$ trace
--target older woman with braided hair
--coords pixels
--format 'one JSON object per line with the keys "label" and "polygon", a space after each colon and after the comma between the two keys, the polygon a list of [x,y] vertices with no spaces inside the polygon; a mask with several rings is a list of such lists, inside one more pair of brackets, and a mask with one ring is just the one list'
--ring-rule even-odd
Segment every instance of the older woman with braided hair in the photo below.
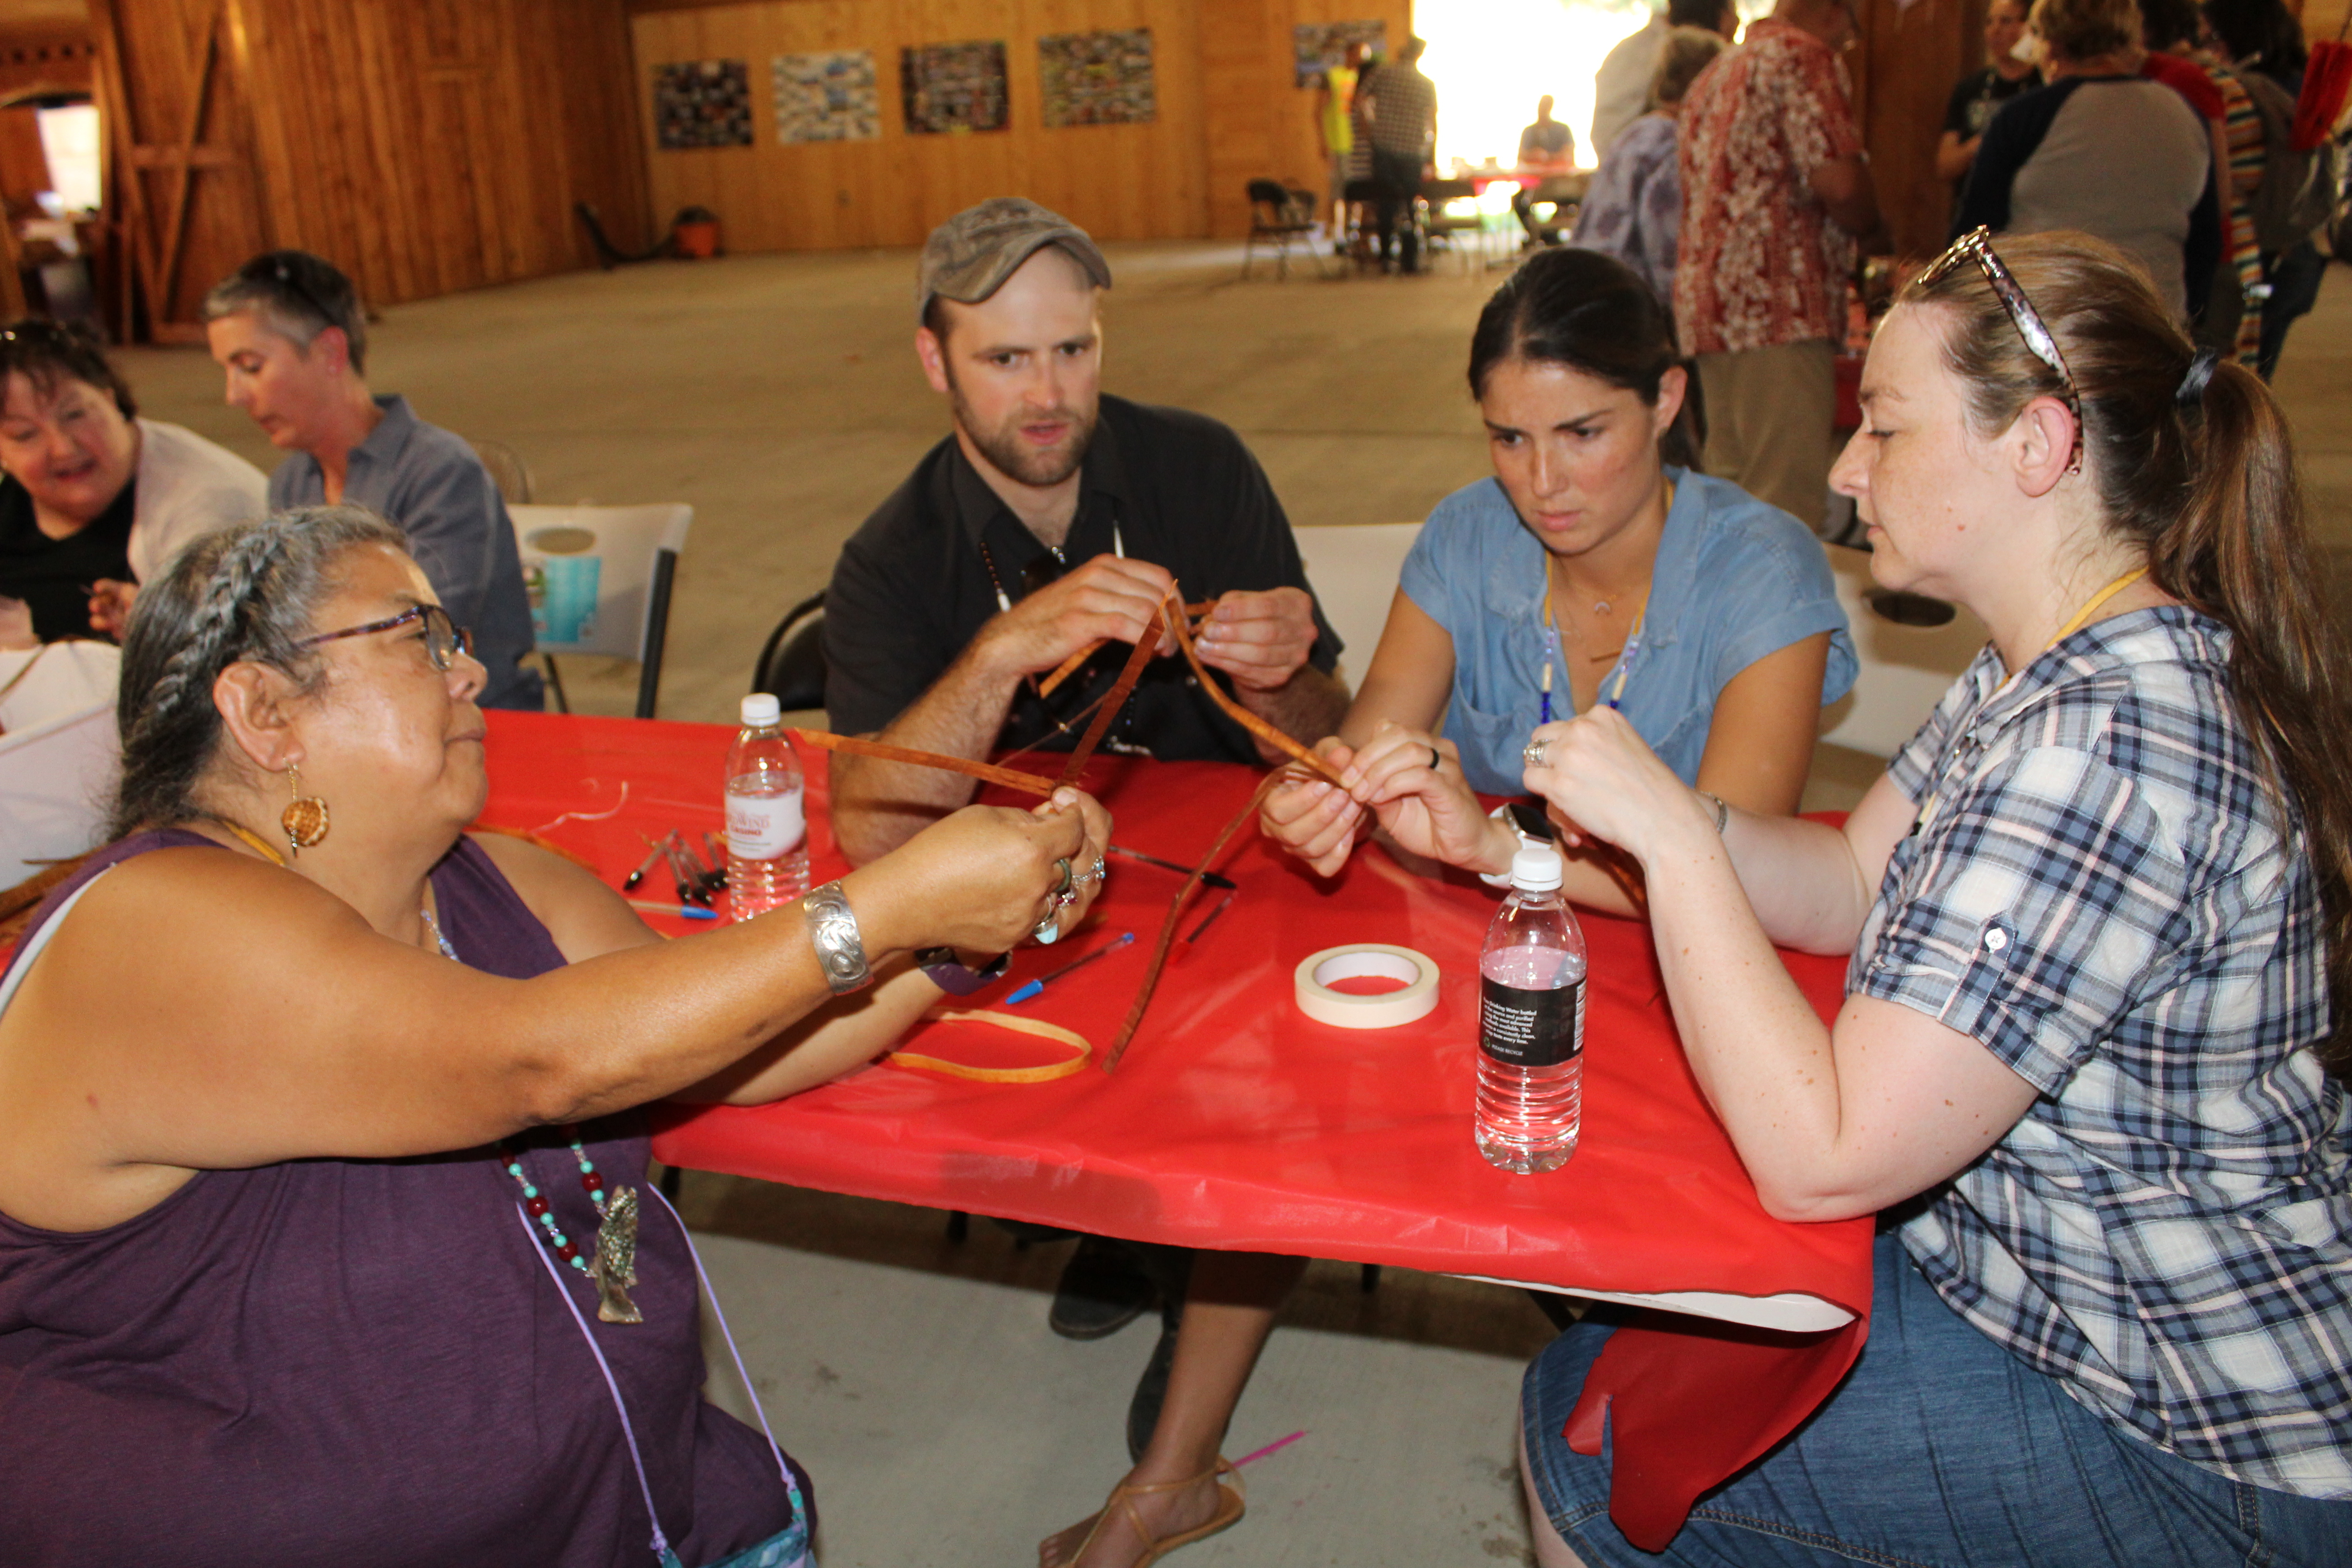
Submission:
{"label": "older woman with braided hair", "polygon": [[[1860,387],[1864,423],[1832,475],[1869,526],[1878,582],[1967,604],[1992,639],[1843,826],[1711,810],[1606,709],[1538,730],[1527,781],[1576,832],[1622,847],[1641,863],[1664,981],[1692,1068],[1772,1213],[1795,1221],[1884,1214],[1868,1342],[1846,1380],[1793,1436],[1698,1502],[1664,1557],[1634,1550],[1606,1516],[1610,1455],[1573,1452],[1561,1435],[1609,1326],[1597,1312],[1553,1345],[1528,1373],[1521,1433],[1542,1564],[1609,1563],[2342,1564],[2352,1532],[2352,749],[2344,651],[2322,602],[2284,417],[2253,371],[2193,349],[2141,269],[2086,235],[1990,238],[1979,228],[1917,276],[1877,332]],[[1771,943],[1852,954],[1846,1004],[1825,1027],[1772,957]]]}
{"label": "older woman with braided hair", "polygon": [[970,807],[794,907],[688,942],[663,943],[593,877],[515,838],[465,835],[485,797],[480,668],[390,523],[342,506],[294,512],[206,537],[140,596],[128,628],[120,709],[125,756],[112,843],[46,903],[0,984],[0,1534],[9,1564],[561,1564],[567,1568],[792,1564],[807,1559],[808,1484],[772,1442],[702,1401],[696,1265],[681,1225],[646,1184],[646,1137],[634,1109],[659,1098],[770,1100],[866,1061],[940,994],[937,979],[1019,941],[1108,837],[1101,808],[1068,793],[1031,812]]}

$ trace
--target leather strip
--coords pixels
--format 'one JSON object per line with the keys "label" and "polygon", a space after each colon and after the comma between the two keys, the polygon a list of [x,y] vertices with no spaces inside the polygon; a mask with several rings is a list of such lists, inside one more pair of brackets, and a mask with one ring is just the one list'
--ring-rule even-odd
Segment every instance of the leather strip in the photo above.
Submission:
{"label": "leather strip", "polygon": [[1336,784],[1342,783],[1340,772],[1307,748],[1229,697],[1200,659],[1187,627],[1180,624],[1174,629],[1175,639],[1181,653],[1194,671],[1202,690],[1229,717],[1259,740],[1289,756],[1293,761]]}
{"label": "leather strip", "polygon": [[1092,1054],[1091,1043],[1074,1032],[1058,1026],[992,1009],[935,1011],[925,1016],[924,1022],[986,1024],[1076,1047],[1075,1054],[1061,1061],[1028,1068],[982,1068],[919,1053],[897,1050],[883,1058],[883,1064],[907,1070],[922,1070],[974,1081],[1026,1084],[1051,1081],[1080,1072]]}
{"label": "leather strip", "polygon": [[958,773],[1020,792],[1049,797],[1058,786],[1051,780],[986,763],[896,746],[823,731],[794,728],[785,731],[793,741],[832,752],[871,756],[877,759]]}
{"label": "leather strip", "polygon": [[[1105,647],[1109,639],[1097,639],[1073,654],[1041,681],[1038,688],[1039,698],[1048,697],[1101,647]],[[1184,605],[1185,613],[1190,619],[1198,620],[1212,613],[1217,603],[1214,599]]]}
{"label": "leather strip", "polygon": [[1169,605],[1164,600],[1133,647],[1117,681],[1066,763],[1057,783],[1074,786],[1108,728],[1124,707],[1144,668],[1154,654],[1160,632],[1170,623]]}

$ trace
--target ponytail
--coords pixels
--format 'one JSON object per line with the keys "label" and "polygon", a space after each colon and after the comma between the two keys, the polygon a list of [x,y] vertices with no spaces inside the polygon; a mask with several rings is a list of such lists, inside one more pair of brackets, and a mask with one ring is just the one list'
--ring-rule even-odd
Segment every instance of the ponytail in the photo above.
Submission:
{"label": "ponytail", "polygon": [[[2153,581],[2173,597],[2231,629],[2230,688],[2240,720],[2268,780],[2284,839],[2299,837],[2320,897],[2332,1026],[2319,1059],[2335,1075],[2352,1082],[2352,702],[2347,702],[2347,647],[2322,585],[2327,574],[2312,542],[2287,421],[2267,387],[2246,367],[2195,351],[2142,273],[2110,246],[2079,234],[2001,237],[2000,258],[2051,326],[2081,398],[2084,442],[2107,529],[2144,548]],[[1986,434],[2005,430],[2033,398],[2063,395],[2058,374],[2028,351],[2005,309],[1974,268],[1962,268],[1925,287],[1913,281],[1901,299],[1950,312],[1943,361],[1965,385],[1972,426]]]}

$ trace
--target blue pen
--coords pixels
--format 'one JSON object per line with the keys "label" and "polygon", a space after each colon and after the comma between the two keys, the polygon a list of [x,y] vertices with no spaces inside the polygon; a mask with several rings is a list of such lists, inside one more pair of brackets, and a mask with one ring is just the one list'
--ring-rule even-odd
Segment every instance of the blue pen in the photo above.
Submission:
{"label": "blue pen", "polygon": [[673,916],[693,921],[716,921],[719,918],[715,910],[689,904],[681,904],[630,900],[629,903],[632,908],[642,911]]}
{"label": "blue pen", "polygon": [[1058,980],[1082,966],[1131,943],[1135,939],[1133,931],[1127,931],[1110,942],[1015,990],[1004,998],[1007,1005],[1020,1004],[1040,994],[1048,983]]}

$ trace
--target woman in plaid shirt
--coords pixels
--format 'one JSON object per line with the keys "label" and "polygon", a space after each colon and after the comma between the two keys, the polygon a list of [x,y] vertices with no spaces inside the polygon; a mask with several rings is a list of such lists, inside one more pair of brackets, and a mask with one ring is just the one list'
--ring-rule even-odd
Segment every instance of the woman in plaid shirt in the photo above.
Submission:
{"label": "woman in plaid shirt", "polygon": [[[1790,1438],[1696,1506],[1665,1561],[1716,1563],[2343,1563],[2352,1560],[2352,744],[2340,645],[2321,601],[2284,417],[2252,372],[2193,350],[2144,277],[2113,248],[2077,234],[1989,239],[1978,229],[1918,276],[1875,338],[1861,389],[1865,421],[1834,474],[1869,524],[1879,583],[1966,603],[1993,638],[1841,830],[1717,810],[1664,769],[1617,714],[1601,709],[1536,731],[1525,781],[1580,830],[1641,860],[1662,964],[1691,1064],[1773,1214],[1801,1221],[1885,1212],[1870,1342],[1840,1390]],[[1527,1379],[1522,1440],[1542,1563],[1643,1562],[1606,1518],[1607,1459],[1571,1453],[1560,1428],[1608,1329],[1596,1314],[1539,1357]],[[1772,957],[1771,944],[1853,953],[1845,1007],[1824,1027]]]}

